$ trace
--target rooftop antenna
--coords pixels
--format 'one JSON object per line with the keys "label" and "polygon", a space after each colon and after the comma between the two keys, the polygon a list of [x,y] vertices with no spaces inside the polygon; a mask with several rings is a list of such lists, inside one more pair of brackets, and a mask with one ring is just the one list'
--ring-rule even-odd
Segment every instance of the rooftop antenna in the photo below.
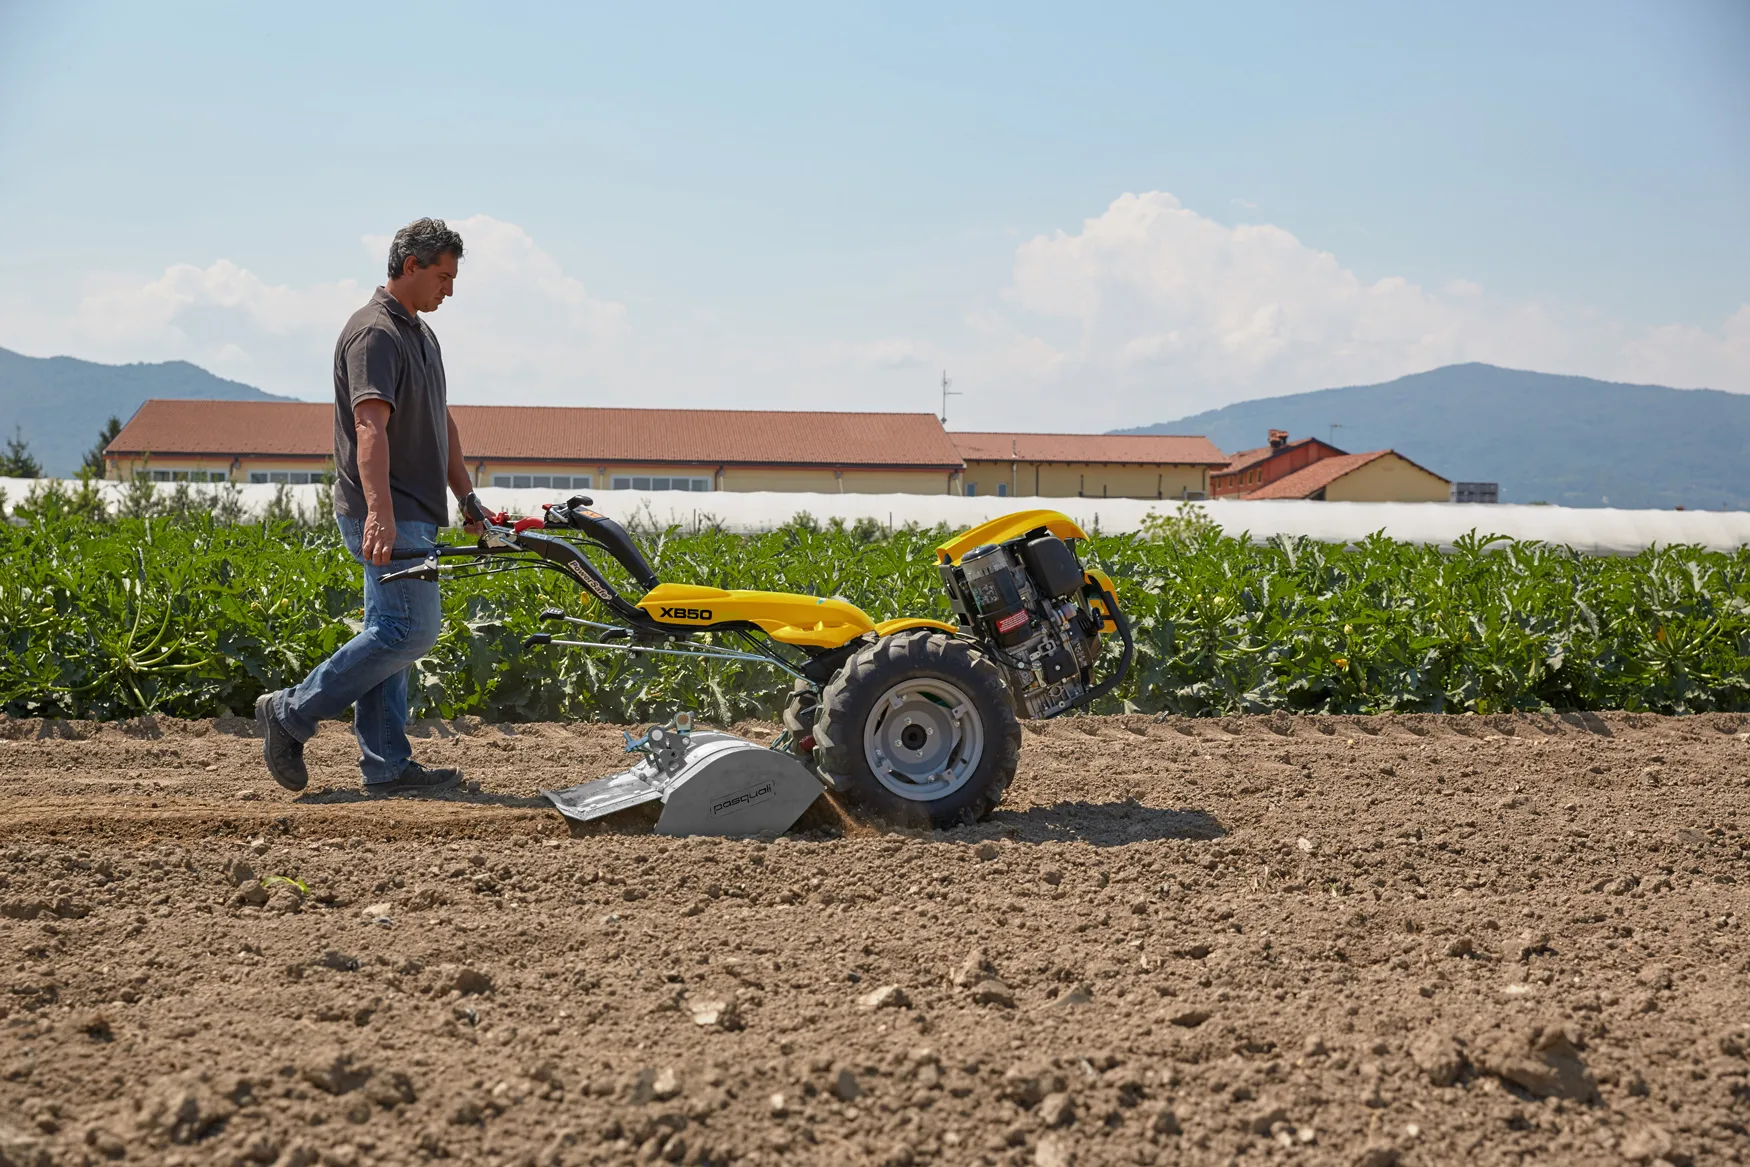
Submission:
{"label": "rooftop antenna", "polygon": [[1347,428],[1343,423],[1331,423],[1328,428],[1328,435],[1327,444],[1334,447],[1334,430],[1340,428]]}
{"label": "rooftop antenna", "polygon": [[946,411],[947,397],[963,395],[960,391],[956,391],[949,389],[952,383],[944,369],[942,373],[941,386],[942,399],[941,420],[944,426],[947,424]]}

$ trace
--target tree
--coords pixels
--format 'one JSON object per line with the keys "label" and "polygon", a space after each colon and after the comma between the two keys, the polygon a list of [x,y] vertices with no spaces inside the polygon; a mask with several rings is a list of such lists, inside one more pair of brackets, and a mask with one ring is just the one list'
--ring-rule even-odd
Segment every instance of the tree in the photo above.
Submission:
{"label": "tree", "polygon": [[105,463],[104,452],[108,444],[118,436],[122,428],[118,417],[111,416],[103,427],[95,446],[86,452],[83,459],[82,468],[89,471],[92,477],[102,479],[105,475]]}
{"label": "tree", "polygon": [[28,443],[23,439],[21,427],[15,427],[15,436],[7,441],[4,454],[0,454],[0,477],[29,478],[42,478],[42,466],[30,453]]}

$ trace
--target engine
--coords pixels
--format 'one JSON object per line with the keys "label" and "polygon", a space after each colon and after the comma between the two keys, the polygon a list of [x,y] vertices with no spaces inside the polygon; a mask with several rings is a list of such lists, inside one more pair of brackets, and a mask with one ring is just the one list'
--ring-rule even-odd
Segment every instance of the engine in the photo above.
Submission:
{"label": "engine", "polygon": [[1099,655],[1101,621],[1084,600],[1085,577],[1082,565],[1068,543],[1054,535],[1037,533],[1001,544],[980,546],[965,554],[958,565],[939,565],[959,624],[981,640],[1004,671],[1019,715],[1034,719],[1048,718],[1073,707],[1090,687],[1092,668]]}

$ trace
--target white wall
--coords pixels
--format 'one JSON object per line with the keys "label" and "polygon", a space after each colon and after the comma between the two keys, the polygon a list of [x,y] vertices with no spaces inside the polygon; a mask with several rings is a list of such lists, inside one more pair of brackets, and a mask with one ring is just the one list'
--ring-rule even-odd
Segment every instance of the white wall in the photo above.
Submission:
{"label": "white wall", "polygon": [[[1261,539],[1278,534],[1310,536],[1325,541],[1355,541],[1377,531],[1402,541],[1448,545],[1469,531],[1564,544],[1593,554],[1631,554],[1650,545],[1694,544],[1725,551],[1750,543],[1750,512],[1665,511],[1501,505],[1216,500],[1194,504],[1229,533]],[[823,523],[837,517],[850,524],[865,517],[884,524],[965,527],[1027,507],[1035,500],[937,495],[875,495],[717,492],[706,494],[597,490],[588,492],[599,511],[628,523],[690,526],[713,522],[739,532],[769,530],[805,510]],[[1037,500],[1044,506],[1063,512],[1087,528],[1116,533],[1136,530],[1149,512],[1172,514],[1175,502],[1062,498]],[[489,508],[539,514],[541,502],[559,501],[554,492],[484,488],[478,493]],[[265,485],[237,486],[247,513],[257,514],[271,501],[277,488]],[[32,489],[32,480],[0,479],[8,511]],[[286,487],[306,515],[315,511],[319,487]],[[124,487],[118,483],[99,484],[112,506]]]}

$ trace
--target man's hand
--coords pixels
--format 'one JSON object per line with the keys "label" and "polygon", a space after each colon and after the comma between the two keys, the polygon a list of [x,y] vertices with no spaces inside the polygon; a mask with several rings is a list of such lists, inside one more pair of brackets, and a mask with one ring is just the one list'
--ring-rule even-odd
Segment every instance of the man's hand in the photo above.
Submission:
{"label": "man's hand", "polygon": [[397,535],[390,484],[389,448],[386,427],[391,415],[391,406],[381,399],[365,399],[354,404],[355,431],[357,436],[360,484],[367,510],[361,541],[361,555],[367,563],[381,566],[390,562]]}
{"label": "man's hand", "polygon": [[366,562],[380,566],[388,564],[395,547],[397,531],[393,515],[372,511],[367,517],[363,526],[361,553]]}
{"label": "man's hand", "polygon": [[458,508],[463,521],[463,530],[469,534],[478,536],[484,532],[485,511],[476,494],[471,491],[458,498]]}

